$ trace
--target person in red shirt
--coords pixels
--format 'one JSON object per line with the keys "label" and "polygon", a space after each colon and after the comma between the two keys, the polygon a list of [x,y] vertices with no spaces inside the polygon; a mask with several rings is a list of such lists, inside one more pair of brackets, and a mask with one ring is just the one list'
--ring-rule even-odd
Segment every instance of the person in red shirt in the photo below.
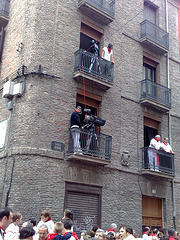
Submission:
{"label": "person in red shirt", "polygon": [[168,231],[168,236],[169,240],[175,240],[175,230],[173,228],[169,228]]}
{"label": "person in red shirt", "polygon": [[53,229],[53,233],[50,233],[47,240],[51,240],[55,238],[57,236],[59,236],[59,240],[65,240],[69,239],[72,235],[71,231],[70,233],[65,236],[61,236],[62,233],[63,235],[64,224],[61,222],[57,222],[54,227]]}

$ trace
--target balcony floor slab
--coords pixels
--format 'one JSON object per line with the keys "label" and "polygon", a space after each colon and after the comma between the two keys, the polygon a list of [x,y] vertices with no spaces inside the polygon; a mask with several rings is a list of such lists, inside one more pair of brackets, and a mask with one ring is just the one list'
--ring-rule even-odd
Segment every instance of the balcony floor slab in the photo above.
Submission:
{"label": "balcony floor slab", "polygon": [[143,175],[148,175],[161,177],[169,179],[173,179],[174,178],[174,174],[167,173],[160,171],[156,171],[148,169],[141,169],[142,176]]}
{"label": "balcony floor slab", "polygon": [[98,21],[99,21],[105,24],[109,24],[110,23],[115,19],[114,16],[112,16],[104,11],[103,11],[97,7],[92,4],[91,4],[86,1],[83,0],[79,2],[78,7],[79,9],[82,13],[91,17]]}
{"label": "balcony floor slab", "polygon": [[85,71],[83,74],[83,71],[77,71],[73,73],[73,78],[77,81],[83,82],[83,78],[84,78],[86,82],[87,82],[95,87],[100,88],[104,90],[106,90],[113,86],[113,83],[107,81],[102,78],[94,76],[94,75],[86,73]]}
{"label": "balcony floor slab", "polygon": [[170,111],[171,108],[155,101],[155,100],[150,99],[146,98],[141,98],[140,100],[140,104],[147,106],[151,106],[155,108],[159,111],[164,112]]}
{"label": "balcony floor slab", "polygon": [[84,163],[87,164],[97,165],[104,166],[110,163],[112,161],[101,158],[90,156],[91,155],[81,154],[69,153],[68,158],[67,160],[70,161],[77,161],[77,162],[79,161]]}

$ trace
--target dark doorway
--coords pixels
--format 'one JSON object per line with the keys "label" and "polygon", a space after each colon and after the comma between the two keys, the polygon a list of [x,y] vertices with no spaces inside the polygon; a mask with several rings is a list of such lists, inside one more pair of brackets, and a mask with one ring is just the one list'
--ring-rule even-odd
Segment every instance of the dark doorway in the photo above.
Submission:
{"label": "dark doorway", "polygon": [[[86,113],[84,110],[85,108],[85,104],[79,103],[77,101],[76,105],[79,106],[83,107],[82,108],[82,114],[80,116],[82,126],[83,124],[84,126],[84,121]],[[97,116],[97,108],[96,108],[86,105],[86,109],[90,110],[89,109],[91,110],[91,114],[95,116]]]}
{"label": "dark doorway", "polygon": [[144,127],[144,147],[148,147],[152,138],[156,137],[154,136],[158,134],[158,130],[151,127],[145,126]]}

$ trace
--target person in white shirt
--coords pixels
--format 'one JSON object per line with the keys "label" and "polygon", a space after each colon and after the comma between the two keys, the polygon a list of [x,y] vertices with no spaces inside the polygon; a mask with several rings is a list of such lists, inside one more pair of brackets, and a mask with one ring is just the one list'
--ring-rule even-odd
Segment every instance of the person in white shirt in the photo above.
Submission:
{"label": "person in white shirt", "polygon": [[109,47],[105,47],[103,48],[101,57],[106,60],[112,63],[112,64],[107,63],[109,62],[105,63],[104,68],[103,74],[107,77],[111,77],[112,75],[112,70],[114,62],[113,55],[113,46],[110,42],[108,46]]}
{"label": "person in white shirt", "polygon": [[13,215],[13,222],[9,225],[7,229],[6,228],[5,240],[15,240],[19,239],[19,225],[21,224],[22,216],[20,213],[16,213],[14,214]]}
{"label": "person in white shirt", "polygon": [[164,140],[161,145],[162,150],[169,153],[173,153],[174,155],[174,153],[169,143],[168,144],[169,139],[166,137],[165,136]]}
{"label": "person in white shirt", "polygon": [[13,214],[9,208],[4,208],[0,210],[0,240],[4,240],[5,230],[6,230],[10,223],[12,223]]}
{"label": "person in white shirt", "polygon": [[36,233],[35,239],[39,239],[39,228],[43,225],[45,224],[46,225],[48,229],[48,233],[52,233],[53,232],[54,224],[54,223],[51,218],[51,214],[48,210],[44,210],[43,212],[42,210],[41,217],[41,221],[38,223]]}
{"label": "person in white shirt", "polygon": [[160,149],[161,145],[160,139],[161,139],[160,135],[156,135],[155,138],[151,139],[148,151],[149,162],[149,166],[151,170],[159,171],[159,165],[160,167],[158,152],[157,154],[154,150],[153,152],[153,149],[158,150]]}
{"label": "person in white shirt", "polygon": [[172,149],[172,148],[168,142],[168,138],[166,137],[165,137],[163,142],[161,144],[161,149],[166,153],[164,154],[163,155],[163,165],[165,169],[172,171],[173,169],[173,159],[172,161],[173,157],[172,154],[175,154]]}
{"label": "person in white shirt", "polygon": [[114,65],[113,52],[113,46],[110,42],[108,46],[109,47],[104,47],[102,51],[102,58],[108,61],[111,61]]}

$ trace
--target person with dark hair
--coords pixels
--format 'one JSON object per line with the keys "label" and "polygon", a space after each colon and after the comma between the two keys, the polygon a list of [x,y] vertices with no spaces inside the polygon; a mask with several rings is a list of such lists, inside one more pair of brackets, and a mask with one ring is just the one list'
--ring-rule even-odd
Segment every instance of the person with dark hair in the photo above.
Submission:
{"label": "person with dark hair", "polygon": [[64,215],[62,219],[69,218],[73,221],[74,216],[72,211],[68,209],[65,209],[64,211]]}
{"label": "person with dark hair", "polygon": [[73,141],[74,151],[74,153],[77,153],[82,154],[81,146],[80,141],[80,128],[82,127],[79,114],[81,114],[82,109],[81,106],[77,106],[74,110],[75,111],[71,114],[70,123],[70,130]]}
{"label": "person with dark hair", "polygon": [[89,235],[92,239],[95,235],[95,232],[91,230],[90,230],[86,232],[86,235]]}
{"label": "person with dark hair", "polygon": [[19,225],[21,224],[22,216],[20,213],[17,213],[13,214],[13,222],[7,227],[5,236],[5,240],[10,240],[14,239],[14,240],[19,238]]}
{"label": "person with dark hair", "polygon": [[[36,220],[34,219],[29,219],[29,222],[32,226],[35,231],[36,233],[37,231]],[[36,239],[36,235],[34,235],[33,239],[35,240]]]}
{"label": "person with dark hair", "polygon": [[168,231],[168,236],[169,240],[175,240],[175,229],[173,228],[169,228]]}
{"label": "person with dark hair", "polygon": [[7,228],[12,221],[13,215],[12,211],[8,208],[3,208],[5,209],[1,209],[0,212],[0,240],[4,240],[4,236],[6,228]]}
{"label": "person with dark hair", "polygon": [[144,230],[143,234],[142,235],[143,240],[147,240],[148,239],[149,231],[150,233],[150,228],[149,227],[145,227]]}
{"label": "person with dark hair", "polygon": [[64,224],[61,222],[56,222],[56,224],[54,226],[53,233],[50,233],[48,239],[49,240],[56,239],[55,237],[58,236],[57,239],[59,240],[68,240],[72,235],[72,233],[70,232],[64,236],[61,236],[62,233],[63,235]]}
{"label": "person with dark hair", "polygon": [[115,236],[114,236],[113,232],[108,232],[106,235],[105,240],[115,240]]}
{"label": "person with dark hair", "polygon": [[109,43],[108,46],[109,47],[104,47],[102,51],[102,58],[108,61],[111,61],[114,65],[113,52],[113,44]]}
{"label": "person with dark hair", "polygon": [[133,235],[133,229],[125,226],[121,226],[123,227],[120,227],[120,233],[121,239],[128,240],[134,240],[135,239]]}
{"label": "person with dark hair", "polygon": [[[64,232],[65,230],[64,235],[64,236],[70,232],[72,228],[73,224],[72,220],[70,218],[66,218],[62,220],[62,221],[64,225]],[[71,236],[70,240],[79,240],[75,232],[72,232],[72,236]]]}
{"label": "person with dark hair", "polygon": [[51,218],[51,214],[50,211],[46,210],[44,210],[43,212],[42,210],[41,216],[41,220],[38,224],[37,227],[37,231],[38,231],[40,226],[44,224],[46,224],[46,225],[48,228],[48,232],[51,233],[52,233],[54,227],[54,223]]}
{"label": "person with dark hair", "polygon": [[35,233],[34,229],[32,227],[28,226],[29,227],[25,227],[20,230],[20,234],[19,239],[24,240],[24,239],[28,239],[32,240]]}
{"label": "person with dark hair", "polygon": [[36,225],[36,220],[34,219],[29,219],[29,221],[32,225],[34,228]]}
{"label": "person with dark hair", "polygon": [[96,234],[96,232],[99,227],[100,226],[97,225],[93,226],[92,231],[94,231]]}
{"label": "person with dark hair", "polygon": [[104,65],[104,70],[103,72],[106,77],[111,77],[112,75],[112,71],[114,62],[113,55],[113,45],[111,43],[107,46],[109,47],[104,47],[102,51],[102,58],[106,60],[103,65]]}

